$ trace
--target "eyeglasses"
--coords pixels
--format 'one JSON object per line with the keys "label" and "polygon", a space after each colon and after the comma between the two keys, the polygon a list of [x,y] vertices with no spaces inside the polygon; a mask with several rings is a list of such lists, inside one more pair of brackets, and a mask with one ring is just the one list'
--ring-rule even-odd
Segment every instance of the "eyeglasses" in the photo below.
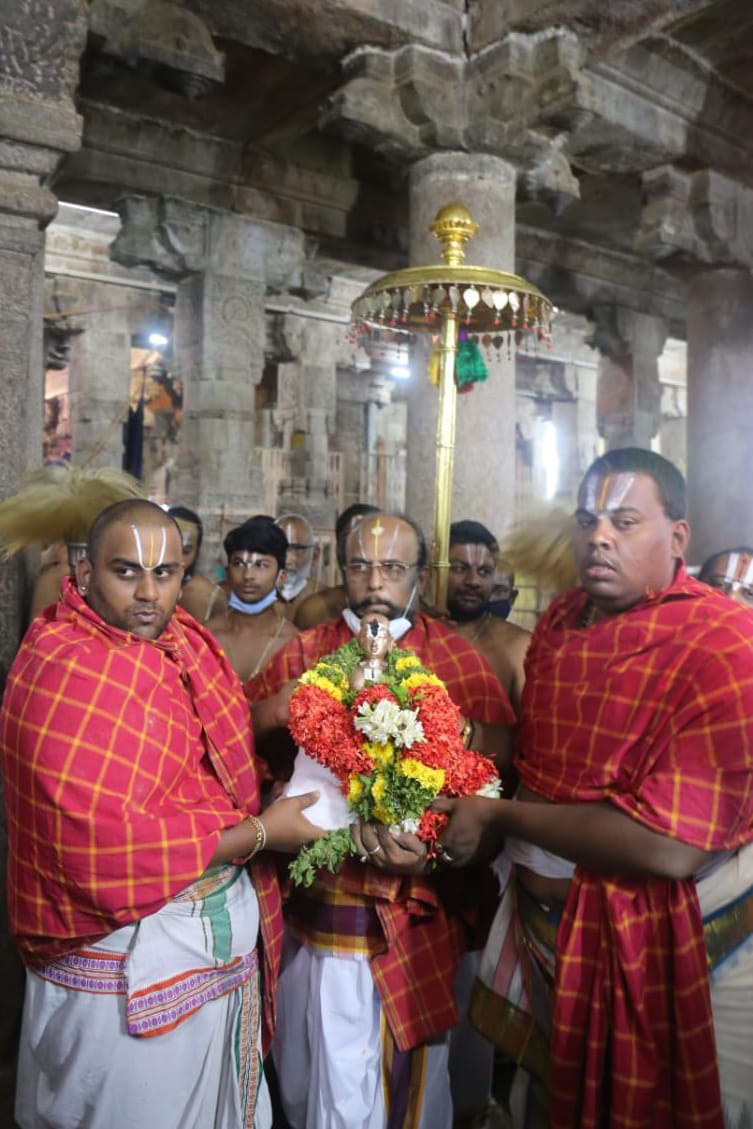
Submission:
{"label": "eyeglasses", "polygon": [[313,548],[313,544],[293,543],[289,541],[287,548],[292,551],[299,552],[306,551]]}
{"label": "eyeglasses", "polygon": [[374,569],[378,570],[383,579],[393,581],[401,579],[412,569],[418,567],[418,562],[410,563],[393,560],[379,561],[356,560],[345,563],[345,571],[348,576],[360,579],[369,577]]}

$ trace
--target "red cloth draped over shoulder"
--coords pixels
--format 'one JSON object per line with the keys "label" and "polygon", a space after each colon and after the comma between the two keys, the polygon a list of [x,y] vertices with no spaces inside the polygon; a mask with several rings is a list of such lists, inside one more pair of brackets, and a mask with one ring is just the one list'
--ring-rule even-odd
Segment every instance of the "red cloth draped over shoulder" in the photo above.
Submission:
{"label": "red cloth draped over shoulder", "polygon": [[[581,628],[587,597],[577,589],[556,600],[537,626],[528,653],[517,766],[522,782],[553,802],[608,801],[650,829],[711,852],[733,849],[753,839],[753,615],[689,576],[681,565],[671,587],[621,614]],[[577,868],[558,933],[552,1052],[551,1107],[553,1129],[723,1127],[702,921],[694,881],[598,874]]]}
{"label": "red cloth draped over shoulder", "polygon": [[[158,910],[204,872],[224,830],[259,809],[259,788],[247,705],[238,681],[213,636],[179,608],[158,640],[151,641],[107,625],[87,605],[67,580],[60,601],[36,618],[25,637],[8,677],[0,727],[10,849],[8,887],[11,927],[27,964],[44,963]],[[282,933],[279,890],[273,869],[262,862],[254,869],[254,883],[259,900],[268,996],[275,988]]]}
{"label": "red cloth draped over shoulder", "polygon": [[[374,867],[348,860],[333,880],[345,900],[362,901],[376,910],[385,940],[385,951],[371,957],[371,969],[397,1046],[403,1051],[426,1041],[459,1022],[453,991],[454,976],[463,952],[461,922],[448,915],[430,879],[392,875]],[[506,725],[514,722],[514,714],[504,690],[483,657],[466,641],[439,622],[419,614],[411,630],[397,644],[415,652],[424,665],[444,682],[450,695],[464,715],[483,723]],[[246,695],[253,704],[274,693],[353,637],[345,621],[339,618],[302,632],[281,649],[259,675],[246,685]]]}

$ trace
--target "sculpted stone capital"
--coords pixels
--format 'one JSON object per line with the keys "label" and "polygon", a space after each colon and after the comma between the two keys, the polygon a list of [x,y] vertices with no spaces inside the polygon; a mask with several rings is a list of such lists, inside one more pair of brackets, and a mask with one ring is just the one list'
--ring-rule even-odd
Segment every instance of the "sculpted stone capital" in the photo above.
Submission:
{"label": "sculpted stone capital", "polygon": [[[330,99],[320,119],[320,125],[352,140],[358,140],[379,151],[413,162],[438,149],[496,153],[524,168],[532,162],[540,166],[532,184],[532,191],[554,185],[553,192],[571,199],[575,188],[561,141],[555,140],[570,123],[570,111],[576,104],[575,92],[583,79],[584,50],[573,33],[557,29],[532,35],[509,33],[503,40],[470,55],[413,44],[392,50],[366,46],[353,51],[343,62],[344,82]],[[555,139],[554,149],[543,145]]]}
{"label": "sculpted stone capital", "polygon": [[682,270],[699,266],[753,266],[753,190],[714,171],[704,170],[685,172],[672,166],[664,166],[645,173],[643,177],[644,204],[636,244],[637,250],[656,261],[663,261]]}
{"label": "sculpted stone capital", "polygon": [[593,330],[586,343],[611,360],[620,360],[636,353],[637,348],[646,356],[651,356],[656,360],[661,353],[668,335],[668,328],[665,322],[660,318],[613,304],[597,304],[588,312],[593,323]]}
{"label": "sculpted stone capital", "polygon": [[115,203],[122,220],[121,230],[112,245],[111,254],[114,260],[128,266],[143,265],[175,279],[202,272],[225,274],[263,282],[270,291],[301,289],[307,263],[305,239],[302,233],[293,229],[198,205],[172,197],[126,196]]}
{"label": "sculpted stone capital", "polygon": [[56,199],[46,186],[64,154],[74,151],[80,146],[82,122],[75,110],[73,99],[79,76],[79,59],[86,39],[86,4],[81,0],[18,0],[3,6],[2,29],[0,36],[0,212],[46,224],[55,213]]}
{"label": "sculpted stone capital", "polygon": [[208,29],[199,16],[171,0],[92,0],[90,16],[91,29],[103,39],[103,53],[113,56],[134,69],[142,69],[163,86],[191,99],[205,96],[213,87],[224,83],[224,56],[215,47]]}

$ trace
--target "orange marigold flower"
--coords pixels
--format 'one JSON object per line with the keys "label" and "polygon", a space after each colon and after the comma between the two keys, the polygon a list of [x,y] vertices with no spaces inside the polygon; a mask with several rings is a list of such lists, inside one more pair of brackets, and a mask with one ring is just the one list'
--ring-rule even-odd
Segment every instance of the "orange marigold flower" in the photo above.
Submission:
{"label": "orange marigold flower", "polygon": [[473,795],[497,776],[497,771],[493,762],[486,757],[472,750],[465,750],[463,754],[452,761],[447,770],[444,789],[445,794],[455,796]]}

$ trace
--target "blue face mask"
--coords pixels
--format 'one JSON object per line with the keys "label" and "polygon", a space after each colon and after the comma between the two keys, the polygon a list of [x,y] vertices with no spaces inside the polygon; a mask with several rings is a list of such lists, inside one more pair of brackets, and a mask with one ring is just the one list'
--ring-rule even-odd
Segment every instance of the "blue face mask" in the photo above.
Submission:
{"label": "blue face mask", "polygon": [[512,604],[510,598],[489,601],[486,606],[486,610],[493,615],[503,619],[507,619],[511,610]]}
{"label": "blue face mask", "polygon": [[274,589],[260,600],[253,603],[247,603],[241,600],[235,593],[231,593],[228,602],[230,608],[247,615],[255,615],[261,613],[273,604],[277,599],[277,591]]}

